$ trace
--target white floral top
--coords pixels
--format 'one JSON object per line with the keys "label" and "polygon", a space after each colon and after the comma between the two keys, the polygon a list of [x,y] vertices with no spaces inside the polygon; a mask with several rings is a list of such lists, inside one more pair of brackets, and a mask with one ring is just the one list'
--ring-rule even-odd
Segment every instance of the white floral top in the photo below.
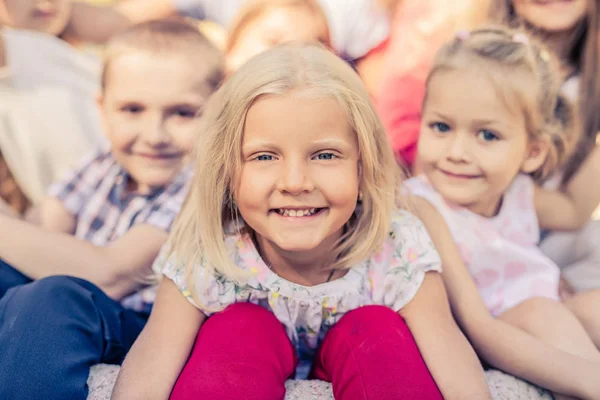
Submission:
{"label": "white floral top", "polygon": [[[315,353],[326,332],[348,312],[365,305],[377,304],[387,306],[397,312],[413,298],[421,285],[427,271],[441,271],[440,259],[422,223],[411,214],[402,210],[393,217],[390,234],[380,250],[367,260],[351,268],[345,276],[330,282],[310,287],[295,284],[278,276],[263,262],[249,235],[231,235],[225,239],[231,256],[239,267],[251,272],[254,276],[241,286],[224,276],[206,275],[204,265],[198,265],[196,273],[195,294],[202,305],[204,314],[210,315],[210,310],[220,309],[237,302],[251,302],[269,309],[285,327],[290,339],[295,346],[300,360],[296,376],[302,378],[308,374]],[[154,267],[175,283],[192,304],[196,305],[187,286],[184,266],[172,257],[159,256]]]}

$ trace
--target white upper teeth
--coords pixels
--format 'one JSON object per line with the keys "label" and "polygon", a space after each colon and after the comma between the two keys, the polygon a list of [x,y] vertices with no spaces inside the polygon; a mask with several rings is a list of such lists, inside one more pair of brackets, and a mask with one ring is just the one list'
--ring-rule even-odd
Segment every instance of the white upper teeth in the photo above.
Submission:
{"label": "white upper teeth", "polygon": [[300,217],[314,215],[316,211],[315,207],[310,209],[298,210],[280,209],[279,208],[278,213],[284,216],[295,217]]}

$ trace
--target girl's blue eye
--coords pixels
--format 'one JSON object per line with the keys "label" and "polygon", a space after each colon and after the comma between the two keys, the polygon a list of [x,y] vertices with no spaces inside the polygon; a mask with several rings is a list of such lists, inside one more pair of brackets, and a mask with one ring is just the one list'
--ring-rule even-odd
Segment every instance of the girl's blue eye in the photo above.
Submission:
{"label": "girl's blue eye", "polygon": [[269,161],[273,160],[273,156],[272,155],[264,154],[260,154],[262,155],[258,155],[255,159],[258,161]]}
{"label": "girl's blue eye", "polygon": [[319,160],[331,160],[337,157],[332,153],[321,153],[316,156],[316,158]]}
{"label": "girl's blue eye", "polygon": [[494,141],[499,139],[498,135],[493,132],[489,130],[483,129],[484,130],[480,130],[478,135],[479,135],[480,138],[485,141]]}
{"label": "girl's blue eye", "polygon": [[448,124],[440,122],[435,122],[430,125],[433,130],[442,133],[450,132],[451,128]]}

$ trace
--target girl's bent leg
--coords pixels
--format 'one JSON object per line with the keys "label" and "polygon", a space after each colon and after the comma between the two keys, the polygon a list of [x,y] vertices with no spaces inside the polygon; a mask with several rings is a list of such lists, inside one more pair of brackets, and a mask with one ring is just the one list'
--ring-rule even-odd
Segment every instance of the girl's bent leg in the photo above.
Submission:
{"label": "girl's bent leg", "polygon": [[0,302],[0,399],[54,399],[85,400],[88,394],[87,381],[91,365],[99,363],[120,364],[148,318],[124,308],[94,285],[84,280],[65,276],[53,276],[10,289]]}
{"label": "girl's bent leg", "polygon": [[[544,298],[534,298],[523,302],[501,314],[498,318],[527,332],[541,340],[565,352],[590,360],[600,360],[600,354],[582,325],[571,310],[561,303],[556,301]],[[555,400],[565,400],[574,398],[555,392]]]}
{"label": "girl's bent leg", "polygon": [[[600,290],[591,290],[585,292],[577,293],[572,297],[565,301],[565,305],[572,311],[579,320],[594,343],[600,350]],[[600,353],[596,351],[596,355],[600,358]]]}
{"label": "girl's bent leg", "polygon": [[212,315],[201,327],[189,359],[173,389],[170,400],[200,399],[223,400],[239,399],[256,400],[282,400],[285,395],[285,381],[293,375],[298,361],[295,350],[287,335],[283,326],[270,311],[250,303],[240,303],[230,306],[222,312]]}
{"label": "girl's bent leg", "polygon": [[380,306],[366,306],[348,313],[327,333],[315,360],[313,377],[319,379],[332,382],[334,395],[337,400],[389,400],[415,399],[428,400],[432,399],[441,400],[442,396],[423,359],[409,329],[402,318],[389,308]]}

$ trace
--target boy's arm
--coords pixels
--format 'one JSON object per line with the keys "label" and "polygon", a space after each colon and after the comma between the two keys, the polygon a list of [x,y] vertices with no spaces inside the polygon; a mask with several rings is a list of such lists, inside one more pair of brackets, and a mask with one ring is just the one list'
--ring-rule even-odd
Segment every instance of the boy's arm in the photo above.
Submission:
{"label": "boy's arm", "polygon": [[[116,382],[112,396],[113,400],[125,399],[129,400],[142,399],[168,399],[174,385],[187,360],[199,329],[205,320],[205,315],[188,301],[170,279],[164,278],[159,286],[156,300],[151,315],[147,324],[126,357]],[[208,379],[206,376],[198,379]]]}
{"label": "boy's arm", "polygon": [[61,201],[56,198],[48,196],[42,201],[39,207],[39,225],[53,232],[61,232],[69,234],[74,234],[76,227],[76,219],[66,208]]}
{"label": "boy's arm", "polygon": [[129,26],[129,25],[156,19],[167,17],[176,13],[175,7],[172,0],[127,0],[116,3],[116,5],[107,7],[96,6],[82,2],[73,2],[70,22],[65,31],[66,36],[80,40],[101,43],[105,42],[116,32]]}
{"label": "boy's arm", "polygon": [[462,260],[448,228],[441,216],[434,207],[421,198],[414,198],[414,204],[418,215],[425,225],[442,259],[443,265],[442,276],[455,317],[479,355],[494,367],[553,391],[585,399],[596,398],[600,395],[600,382],[594,377],[599,367],[596,363],[564,352],[542,342],[531,335],[490,315],[475,284]]}
{"label": "boy's arm", "polygon": [[428,272],[415,297],[399,313],[405,320],[412,333],[429,370],[445,399],[492,399],[482,367],[473,349],[456,324],[452,316],[441,276],[436,272]]}
{"label": "boy's arm", "polygon": [[553,230],[574,230],[581,229],[589,220],[592,214],[600,202],[600,147],[596,146],[588,156],[577,172],[567,184],[565,188],[559,191],[550,191],[536,186],[534,197],[538,220],[541,227]]}
{"label": "boy's arm", "polygon": [[10,264],[22,273],[34,279],[55,275],[69,275],[85,279],[97,285],[109,296],[115,299],[120,299],[138,289],[151,272],[151,266],[161,247],[167,238],[167,233],[154,226],[143,224],[135,226],[119,239],[105,247],[99,247],[70,235],[47,230],[29,223],[0,214],[0,258]]}

